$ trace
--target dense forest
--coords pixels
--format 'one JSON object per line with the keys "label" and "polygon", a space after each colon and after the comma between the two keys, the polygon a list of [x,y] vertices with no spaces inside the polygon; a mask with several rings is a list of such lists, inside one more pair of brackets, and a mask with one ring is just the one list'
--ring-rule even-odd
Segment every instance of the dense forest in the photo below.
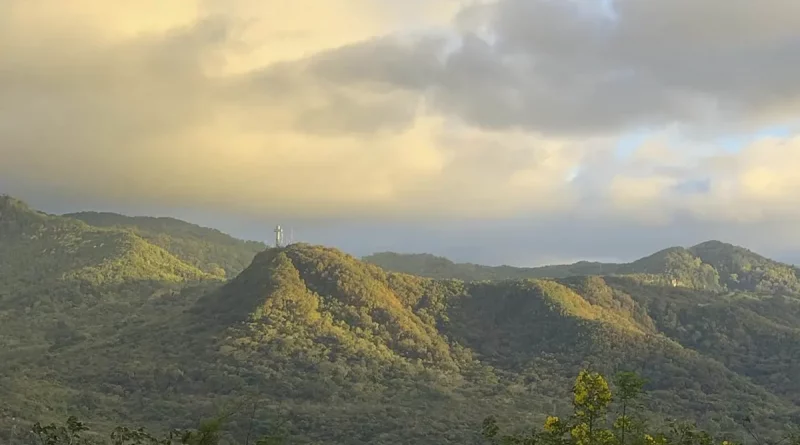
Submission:
{"label": "dense forest", "polygon": [[[566,417],[548,416],[542,426],[525,429],[515,426],[516,432],[501,431],[500,423],[495,416],[489,416],[482,422],[480,434],[487,445],[624,445],[628,444],[641,445],[735,445],[732,441],[714,437],[691,422],[671,420],[660,430],[654,430],[646,417],[642,415],[640,397],[646,381],[635,373],[623,372],[616,375],[612,387],[602,374],[581,369],[572,387],[571,396],[572,413]],[[102,444],[127,445],[218,445],[223,442],[223,430],[226,419],[221,417],[202,421],[197,429],[175,429],[160,436],[152,434],[144,428],[130,428],[118,425],[107,437],[92,431],[86,424],[71,416],[62,425],[54,423],[44,426],[37,422],[29,429],[11,437],[11,444],[24,443],[51,445],[98,445]],[[283,445],[293,439],[278,430],[258,438],[252,437],[252,432],[249,428],[243,440],[246,445]],[[800,433],[793,430],[783,434],[780,442],[789,445],[800,445]],[[751,421],[746,418],[744,426],[758,445],[773,442],[761,439],[749,425]],[[252,426],[255,417],[255,404],[249,418]]]}
{"label": "dense forest", "polygon": [[[402,444],[557,443],[564,444],[657,443],[706,444],[711,436],[740,443],[783,439],[800,420],[800,287],[795,267],[771,261],[745,249],[714,241],[689,248],[671,248],[630,264],[604,265],[589,263],[543,269],[464,267],[447,262],[428,268],[397,254],[379,267],[331,248],[302,244],[272,249],[178,221],[103,214],[46,215],[10,197],[0,197],[0,442],[21,441],[25,432],[103,440],[127,425],[146,428],[152,435],[133,436],[113,444],[198,443],[277,443]],[[643,379],[635,398],[635,421],[610,410],[611,390],[602,376],[634,375]],[[579,382],[607,388],[589,398],[600,407],[591,408],[579,401]],[[628,401],[625,382],[613,381],[615,406]],[[693,420],[704,433],[668,419]],[[620,425],[630,425],[628,439],[620,441]]]}
{"label": "dense forest", "polygon": [[377,265],[389,271],[440,279],[456,279],[468,281],[549,278],[565,278],[575,276],[628,276],[653,284],[707,290],[722,291],[726,290],[771,293],[800,294],[800,273],[796,267],[773,261],[744,248],[717,241],[709,241],[689,248],[672,247],[628,264],[602,263],[584,261],[567,265],[555,265],[532,268],[505,266],[492,267],[466,263],[455,263],[447,259],[428,254],[401,254],[390,252],[379,253],[363,257],[364,261]]}

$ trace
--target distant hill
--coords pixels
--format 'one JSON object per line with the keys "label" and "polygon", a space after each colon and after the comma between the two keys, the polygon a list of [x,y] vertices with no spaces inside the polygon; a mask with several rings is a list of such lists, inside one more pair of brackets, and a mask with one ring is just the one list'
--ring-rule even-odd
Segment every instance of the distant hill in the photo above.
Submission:
{"label": "distant hill", "polygon": [[618,264],[583,261],[567,265],[556,265],[530,268],[507,266],[486,266],[469,263],[455,263],[446,258],[427,254],[402,254],[391,252],[382,252],[362,257],[363,261],[379,266],[388,271],[403,273],[439,279],[456,279],[468,281],[498,280],[532,278],[562,278],[581,275],[606,275],[614,273],[621,266]]}
{"label": "distant hill", "polygon": [[114,227],[127,229],[153,244],[163,248],[182,260],[208,273],[219,275],[224,271],[224,276],[233,277],[249,265],[256,253],[265,249],[266,245],[260,242],[239,240],[215,229],[207,228],[176,219],[163,217],[131,217],[113,213],[81,212],[63,215],[66,217],[80,220],[90,225],[100,227]]}
{"label": "distant hill", "polygon": [[563,278],[571,276],[609,275],[626,275],[654,284],[712,290],[746,291],[772,293],[800,294],[800,271],[793,266],[768,259],[744,248],[717,241],[709,241],[689,248],[672,247],[627,264],[580,262],[568,265],[558,265],[529,268],[505,266],[485,266],[453,262],[448,259],[427,254],[402,254],[387,252],[366,256],[363,260],[391,271],[441,279],[458,279],[468,281],[497,280],[535,278]]}
{"label": "distant hill", "polygon": [[130,231],[98,228],[90,226],[72,218],[53,216],[32,210],[24,203],[8,196],[0,196],[0,280],[38,286],[49,283],[80,280],[93,285],[106,285],[138,280],[157,280],[175,282],[208,278],[207,274],[181,261],[163,249],[150,243]]}
{"label": "distant hill", "polygon": [[800,299],[791,292],[793,283],[779,272],[793,269],[733,246],[712,242],[685,249],[673,247],[627,265],[584,264],[585,270],[615,270],[609,275],[567,273],[557,278],[470,280],[436,279],[391,272],[328,247],[300,244],[261,250],[240,274],[228,281],[202,271],[124,227],[94,227],[74,219],[44,215],[8,197],[0,201],[0,387],[0,440],[9,415],[24,422],[58,420],[73,413],[101,432],[119,423],[145,426],[157,430],[185,427],[202,418],[245,410],[245,422],[230,416],[228,442],[242,444],[250,431],[255,437],[281,426],[299,443],[388,444],[483,444],[475,431],[483,418],[492,413],[513,424],[540,424],[545,414],[570,413],[568,389],[579,369],[589,368],[611,375],[620,370],[637,371],[648,380],[642,412],[655,424],[669,417],[693,419],[709,430],[740,441],[747,437],[741,419],[752,417],[765,438],[800,419]]}

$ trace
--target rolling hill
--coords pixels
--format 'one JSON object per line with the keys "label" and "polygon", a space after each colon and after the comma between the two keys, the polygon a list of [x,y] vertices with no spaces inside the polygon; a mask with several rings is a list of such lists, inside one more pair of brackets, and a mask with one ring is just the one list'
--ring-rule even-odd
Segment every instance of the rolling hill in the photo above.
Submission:
{"label": "rolling hill", "polygon": [[255,254],[265,249],[266,245],[260,242],[239,240],[217,230],[203,227],[173,218],[161,217],[131,217],[113,213],[91,212],[82,212],[63,215],[68,218],[80,220],[90,225],[98,227],[113,227],[126,229],[151,243],[164,249],[183,261],[209,273],[230,278],[235,276],[250,264]]}
{"label": "rolling hill", "polygon": [[[73,413],[103,431],[120,422],[160,430],[191,425],[199,418],[228,415],[228,441],[242,444],[249,431],[259,434],[282,428],[298,443],[390,444],[478,444],[480,420],[492,413],[518,425],[541,422],[545,415],[570,412],[568,390],[577,372],[586,367],[609,374],[624,370],[635,370],[648,379],[644,410],[656,424],[667,417],[692,418],[710,430],[743,439],[742,418],[753,417],[766,437],[799,420],[800,387],[794,377],[800,369],[800,300],[793,294],[792,269],[740,248],[711,241],[688,249],[672,248],[627,265],[584,264],[553,278],[480,279],[437,279],[391,272],[328,247],[299,244],[261,250],[241,273],[227,281],[208,273],[120,225],[92,226],[76,219],[42,214],[6,197],[0,203],[0,401],[0,413],[26,421],[59,419]],[[587,270],[610,270],[614,272],[600,277]]]}
{"label": "rolling hill", "polygon": [[426,254],[402,254],[386,252],[365,256],[363,260],[393,272],[406,273],[438,279],[456,279],[468,281],[497,280],[537,278],[560,278],[597,275],[612,276],[629,276],[654,284],[720,291],[727,290],[772,293],[800,294],[800,271],[796,267],[768,259],[747,249],[718,241],[708,241],[689,248],[677,247],[668,248],[641,259],[625,264],[582,262],[566,265],[557,265],[529,268],[506,266],[487,266],[465,263],[455,263],[445,258]]}

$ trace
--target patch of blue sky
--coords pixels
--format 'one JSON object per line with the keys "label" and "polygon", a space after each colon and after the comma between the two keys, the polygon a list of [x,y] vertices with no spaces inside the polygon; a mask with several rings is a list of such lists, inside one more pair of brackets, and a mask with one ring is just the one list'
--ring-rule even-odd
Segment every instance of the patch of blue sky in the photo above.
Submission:
{"label": "patch of blue sky", "polygon": [[617,142],[616,149],[615,151],[618,158],[628,158],[643,144],[652,137],[652,132],[643,130],[629,133],[621,136]]}
{"label": "patch of blue sky", "polygon": [[778,125],[776,126],[768,126],[751,133],[743,135],[733,135],[717,138],[716,144],[727,152],[731,153],[735,153],[741,150],[747,146],[760,139],[767,137],[774,137],[783,138],[791,136],[794,128],[790,125]]}

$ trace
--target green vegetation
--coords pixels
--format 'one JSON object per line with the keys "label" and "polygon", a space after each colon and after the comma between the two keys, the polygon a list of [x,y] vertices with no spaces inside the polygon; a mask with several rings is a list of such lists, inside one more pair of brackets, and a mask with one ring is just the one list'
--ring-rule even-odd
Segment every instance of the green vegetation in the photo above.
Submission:
{"label": "green vegetation", "polygon": [[80,220],[90,225],[100,227],[113,227],[129,230],[150,243],[162,248],[183,261],[211,274],[230,277],[234,277],[249,265],[256,253],[265,249],[266,245],[259,242],[239,240],[214,229],[206,228],[172,218],[138,217],[130,217],[112,213],[82,212],[64,215],[66,217]]}
{"label": "green vegetation", "polygon": [[522,268],[507,266],[496,267],[454,263],[448,259],[427,254],[401,254],[386,252],[364,257],[364,261],[377,265],[388,271],[411,274],[438,279],[456,279],[467,281],[549,278],[557,279],[578,276],[626,276],[647,283],[662,286],[685,287],[701,290],[723,291],[727,290],[763,293],[800,295],[800,272],[797,268],[765,258],[746,249],[717,241],[710,241],[689,248],[675,247],[666,249],[631,263],[623,264],[580,262],[569,265],[558,265],[533,268]]}
{"label": "green vegetation", "polygon": [[[108,437],[119,424],[144,426],[158,438],[175,429],[186,430],[202,419],[225,417],[233,411],[248,414],[228,417],[218,437],[225,443],[238,444],[279,431],[294,443],[390,444],[476,444],[484,441],[474,428],[491,412],[508,425],[542,424],[551,415],[576,414],[566,391],[583,368],[611,376],[621,371],[635,371],[646,379],[644,396],[636,398],[641,384],[629,374],[615,383],[623,418],[617,427],[606,427],[603,414],[584,407],[581,422],[591,424],[591,433],[562,434],[559,440],[595,441],[595,432],[606,429],[633,444],[637,422],[649,422],[656,432],[668,417],[693,419],[710,434],[745,443],[750,436],[741,419],[751,417],[758,437],[777,438],[788,424],[798,423],[800,396],[800,301],[784,276],[773,271],[794,269],[723,245],[668,250],[614,271],[615,275],[482,281],[426,278],[387,271],[333,249],[303,244],[262,250],[242,272],[228,282],[123,226],[98,227],[70,218],[44,215],[7,196],[0,201],[0,443],[7,443],[13,431],[28,431],[36,420],[47,424],[75,416],[91,425],[90,438]],[[577,428],[572,419],[558,425]],[[732,273],[743,286],[733,287]]]}
{"label": "green vegetation", "polygon": [[[521,433],[501,434],[497,419],[493,415],[483,421],[482,435],[491,445],[624,445],[628,444],[647,445],[668,445],[673,444],[696,445],[731,445],[737,443],[724,438],[715,438],[706,431],[700,430],[692,422],[671,420],[657,432],[640,413],[631,412],[630,408],[636,407],[645,382],[634,373],[624,372],[617,375],[615,389],[619,393],[615,400],[610,386],[604,377],[598,373],[581,370],[572,389],[572,414],[565,418],[548,416],[542,428],[537,428]],[[791,430],[784,432],[780,442],[789,445],[800,445],[800,435]],[[751,429],[749,420],[745,420],[742,425],[750,433],[754,443],[761,445],[767,443]],[[617,401],[617,407],[612,406],[613,401]]]}
{"label": "green vegetation", "polygon": [[606,275],[615,273],[621,265],[615,264],[584,261],[568,265],[557,265],[529,268],[524,268],[508,266],[486,266],[468,263],[455,263],[446,258],[436,256],[428,254],[401,254],[390,252],[383,252],[363,257],[363,261],[379,266],[388,271],[408,274],[438,279],[456,279],[464,281],[503,280],[513,279],[564,278],[572,276],[595,275]]}
{"label": "green vegetation", "polygon": [[[692,422],[669,420],[665,427],[654,429],[650,422],[638,411],[645,381],[634,372],[621,372],[616,375],[613,391],[617,393],[616,399],[612,394],[612,388],[602,374],[585,370],[580,371],[572,388],[572,414],[564,417],[547,416],[543,427],[503,435],[496,416],[485,417],[480,431],[481,437],[491,445],[523,445],[530,444],[553,445],[672,445],[732,445],[736,442],[721,438],[715,438],[706,431],[700,430]],[[87,425],[70,416],[62,426],[54,423],[44,426],[37,422],[27,431],[9,438],[10,445],[34,444],[51,445],[214,445],[236,442],[235,438],[225,435],[224,428],[225,420],[238,413],[231,412],[227,417],[203,421],[198,429],[175,429],[160,437],[151,434],[144,428],[134,429],[118,426],[105,438],[100,434],[93,434]],[[252,438],[252,429],[248,428],[242,443],[258,445],[281,445],[290,442],[290,437],[275,431],[258,439]],[[793,429],[785,432],[780,442],[789,445],[800,445],[800,436]],[[765,441],[751,428],[749,419],[744,419],[743,426],[758,445],[764,445],[773,441]],[[254,410],[250,412],[249,425],[255,420]]]}

